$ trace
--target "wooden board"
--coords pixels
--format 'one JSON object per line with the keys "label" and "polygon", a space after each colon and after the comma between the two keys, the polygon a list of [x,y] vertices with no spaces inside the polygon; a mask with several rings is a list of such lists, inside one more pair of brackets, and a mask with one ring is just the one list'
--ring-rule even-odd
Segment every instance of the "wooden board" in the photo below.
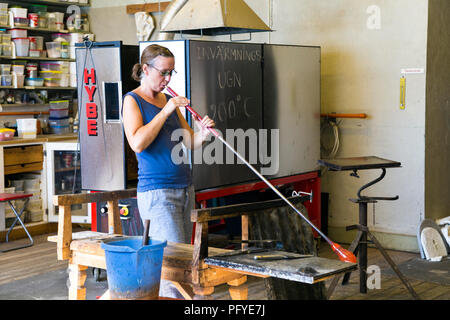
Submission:
{"label": "wooden board", "polygon": [[205,263],[211,266],[222,267],[254,275],[267,276],[310,284],[316,283],[324,280],[331,276],[357,269],[357,264],[342,262],[338,260],[318,257],[312,257],[285,259],[267,261],[254,259],[254,255],[267,255],[274,254],[295,256],[295,254],[283,251],[271,250],[263,253],[250,253],[237,255],[223,254],[224,255],[211,256],[205,259]]}
{"label": "wooden board", "polygon": [[166,2],[153,3],[137,4],[131,5],[127,5],[126,9],[127,14],[134,14],[138,12],[157,12],[164,11],[170,3],[170,1],[164,1]]}

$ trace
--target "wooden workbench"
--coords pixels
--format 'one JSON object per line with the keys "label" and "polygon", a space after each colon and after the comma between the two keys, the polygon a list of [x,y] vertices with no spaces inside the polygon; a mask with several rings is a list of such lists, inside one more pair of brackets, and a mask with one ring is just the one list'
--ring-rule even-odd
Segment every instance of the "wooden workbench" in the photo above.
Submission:
{"label": "wooden workbench", "polygon": [[[192,211],[191,220],[196,223],[194,244],[187,244],[168,242],[164,252],[161,278],[173,282],[185,299],[207,299],[214,291],[214,287],[223,284],[228,284],[230,295],[233,299],[246,300],[248,292],[246,282],[248,274],[264,278],[271,277],[278,277],[310,284],[325,280],[329,276],[347,272],[356,268],[356,264],[346,263],[335,260],[315,257],[303,257],[299,259],[274,261],[254,262],[250,263],[251,257],[244,255],[233,255],[230,260],[217,260],[219,256],[227,256],[232,251],[208,246],[208,222],[219,219],[224,219],[236,216],[243,216],[242,235],[243,240],[248,240],[248,215],[261,213],[261,209],[284,206],[283,202],[279,200],[271,200],[262,202],[232,205],[215,208],[197,209]],[[69,299],[86,299],[85,279],[87,267],[106,269],[105,253],[101,246],[102,241],[123,238],[121,224],[119,217],[118,200],[136,196],[136,189],[85,194],[60,195],[54,197],[54,205],[59,205],[59,216],[58,235],[47,239],[57,243],[58,260],[69,260]],[[108,223],[111,234],[94,232],[72,233],[72,229],[70,208],[72,204],[97,202],[108,201]],[[315,275],[309,274],[312,269]],[[295,202],[299,199],[290,199]],[[247,247],[243,244],[243,250]]]}

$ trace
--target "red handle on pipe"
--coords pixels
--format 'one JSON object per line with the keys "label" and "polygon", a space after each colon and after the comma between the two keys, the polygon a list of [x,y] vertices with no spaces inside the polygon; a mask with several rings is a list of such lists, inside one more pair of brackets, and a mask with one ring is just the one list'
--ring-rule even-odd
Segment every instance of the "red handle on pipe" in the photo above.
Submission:
{"label": "red handle on pipe", "polygon": [[[189,105],[184,106],[188,109],[188,110],[198,121],[202,121],[202,117]],[[219,134],[215,129],[208,127],[207,128],[214,136],[218,137],[219,135]],[[171,89],[171,88],[167,86],[166,88],[171,95],[175,97],[179,95]]]}

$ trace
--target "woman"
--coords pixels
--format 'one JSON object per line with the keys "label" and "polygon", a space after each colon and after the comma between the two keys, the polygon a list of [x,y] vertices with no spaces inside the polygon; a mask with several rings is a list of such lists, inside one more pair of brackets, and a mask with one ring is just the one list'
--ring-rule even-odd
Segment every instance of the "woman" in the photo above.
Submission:
{"label": "woman", "polygon": [[200,125],[196,120],[199,130],[195,135],[178,108],[191,103],[188,99],[180,96],[172,97],[162,92],[169,82],[174,72],[174,55],[165,47],[154,44],[147,47],[143,52],[141,58],[141,64],[136,64],[133,68],[133,77],[136,81],[140,81],[140,86],[124,96],[123,109],[123,121],[125,133],[130,147],[136,154],[139,169],[138,174],[137,197],[139,211],[142,219],[151,219],[149,236],[156,238],[176,242],[190,243],[192,228],[190,220],[190,213],[194,203],[194,191],[192,185],[191,172],[189,164],[175,164],[171,158],[171,151],[180,141],[172,141],[172,134],[175,130],[180,128],[184,129],[182,142],[187,148],[192,149],[199,147],[209,134],[207,128],[215,125],[214,121],[205,115]]}

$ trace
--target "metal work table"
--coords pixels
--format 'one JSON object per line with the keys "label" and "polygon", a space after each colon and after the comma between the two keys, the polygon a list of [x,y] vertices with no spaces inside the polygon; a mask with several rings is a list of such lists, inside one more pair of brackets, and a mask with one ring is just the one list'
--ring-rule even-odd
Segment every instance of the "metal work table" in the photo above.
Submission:
{"label": "metal work table", "polygon": [[[419,297],[393,261],[375,237],[369,230],[367,226],[367,204],[379,201],[390,201],[397,200],[399,196],[389,197],[370,197],[361,195],[362,191],[367,188],[382,180],[386,173],[386,168],[397,168],[401,166],[400,162],[389,160],[374,156],[369,156],[365,157],[338,158],[334,159],[323,159],[318,161],[320,165],[328,167],[332,171],[354,171],[349,175],[359,178],[357,170],[381,169],[382,173],[379,177],[364,185],[358,190],[356,199],[349,200],[359,204],[359,224],[346,227],[346,231],[356,229],[359,231],[348,249],[359,256],[358,262],[360,273],[360,293],[367,293],[367,243],[373,243],[383,256],[411,294],[415,299],[419,299]],[[328,290],[328,298],[332,294],[340,277],[336,277],[331,284]],[[350,272],[344,275],[343,284],[347,283],[350,276]],[[367,240],[369,235],[371,241]]]}
{"label": "metal work table", "polygon": [[[244,274],[263,278],[268,277],[273,277],[310,284],[313,284],[327,279],[332,276],[356,270],[356,264],[344,262],[338,260],[323,258],[311,255],[303,255],[284,251],[274,250],[266,250],[246,253],[245,251],[240,255],[239,251],[209,257],[204,260],[206,264],[219,268],[223,268]],[[264,257],[259,259],[256,257]]]}

